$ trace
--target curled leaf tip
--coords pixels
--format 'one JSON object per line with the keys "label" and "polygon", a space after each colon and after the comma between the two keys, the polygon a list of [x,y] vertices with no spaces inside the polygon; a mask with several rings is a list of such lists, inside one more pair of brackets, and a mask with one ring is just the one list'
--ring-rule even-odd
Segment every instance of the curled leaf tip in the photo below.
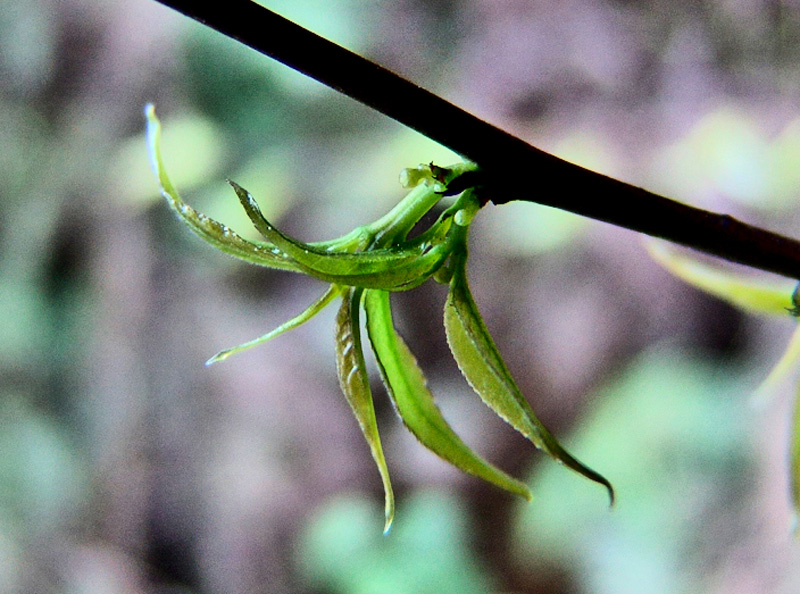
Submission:
{"label": "curled leaf tip", "polygon": [[205,366],[210,366],[215,363],[223,361],[228,358],[232,354],[233,354],[231,349],[227,349],[222,351],[221,351],[216,354],[210,358],[205,362]]}
{"label": "curled leaf tip", "polygon": [[383,532],[384,536],[388,535],[392,527],[394,518],[394,509],[390,510],[387,510],[385,514],[385,522]]}
{"label": "curled leaf tip", "polygon": [[157,178],[161,193],[170,208],[184,224],[201,239],[219,250],[252,264],[274,268],[299,272],[301,270],[297,263],[272,245],[264,243],[258,244],[246,240],[225,225],[200,213],[184,202],[167,174],[162,158],[161,149],[161,127],[153,106],[149,104],[145,109],[147,120],[146,132],[148,149],[151,165]]}
{"label": "curled leaf tip", "polygon": [[245,194],[249,194],[249,192],[235,181],[229,178],[224,179],[237,193],[238,194],[240,193]]}

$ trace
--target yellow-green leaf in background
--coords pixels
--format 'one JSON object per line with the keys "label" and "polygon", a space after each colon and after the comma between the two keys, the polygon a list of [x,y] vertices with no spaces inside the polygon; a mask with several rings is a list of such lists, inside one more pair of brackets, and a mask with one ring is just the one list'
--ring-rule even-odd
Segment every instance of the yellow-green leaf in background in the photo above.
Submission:
{"label": "yellow-green leaf in background", "polygon": [[793,286],[790,281],[774,281],[762,279],[756,279],[708,265],[663,244],[652,241],[646,244],[650,255],[660,264],[677,277],[694,286],[734,305],[754,312],[777,315],[785,315],[794,308],[792,297]]}
{"label": "yellow-green leaf in background", "polygon": [[[798,301],[798,284],[794,288],[790,282],[761,280],[748,277],[708,265],[656,242],[648,242],[647,248],[653,258],[676,276],[696,287],[745,310],[786,317],[800,315],[800,305]],[[800,324],[795,330],[783,355],[756,391],[756,395],[762,398],[777,384],[800,367]],[[795,401],[796,409],[790,448],[791,494],[796,515],[800,509],[800,408]]]}

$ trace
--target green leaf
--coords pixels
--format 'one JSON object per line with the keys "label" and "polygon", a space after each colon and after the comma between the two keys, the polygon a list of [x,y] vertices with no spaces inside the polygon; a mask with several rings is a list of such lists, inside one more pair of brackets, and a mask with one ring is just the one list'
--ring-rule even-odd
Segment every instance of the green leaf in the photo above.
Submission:
{"label": "green leaf", "polygon": [[[371,272],[351,274],[328,274],[315,269],[303,268],[306,273],[322,280],[342,285],[373,289],[380,289],[392,291],[403,291],[415,288],[433,276],[449,257],[452,246],[450,241],[446,240],[407,259],[403,258],[394,267],[384,263],[379,270]],[[362,254],[371,254],[375,252],[369,251]]]}
{"label": "green leaf", "polygon": [[265,219],[252,195],[233,181],[229,180],[252,222],[260,233],[301,266],[306,273],[327,281],[352,286],[390,289],[404,286],[431,274],[430,270],[437,267],[446,259],[450,246],[443,243],[450,220],[439,225],[436,233],[426,235],[409,242],[401,247],[352,252],[333,251],[295,240],[285,235]]}
{"label": "green leaf", "polygon": [[326,257],[339,251],[350,249],[362,249],[370,243],[370,238],[363,227],[357,229],[341,238],[328,242],[324,246],[319,244],[307,244],[293,239],[285,235],[271,224],[263,215],[257,202],[250,192],[231,179],[226,179],[227,183],[233,188],[239,201],[256,230],[267,239],[276,238],[280,243],[288,245],[290,249],[304,256],[311,253],[319,257]]}
{"label": "green leaf", "polygon": [[225,360],[232,355],[244,351],[268,341],[280,335],[301,325],[312,318],[321,311],[336,297],[341,294],[341,289],[333,284],[325,293],[300,314],[264,335],[240,345],[221,351],[209,359],[205,364],[208,365]]}
{"label": "green leaf", "polygon": [[366,325],[369,337],[383,380],[401,418],[413,435],[427,448],[448,462],[462,470],[530,500],[531,496],[527,486],[492,465],[477,455],[462,441],[445,420],[435,403],[424,376],[415,358],[403,340],[396,332],[393,326],[389,292],[368,289],[364,295],[364,306],[366,313]]}
{"label": "green leaf", "polygon": [[613,505],[614,491],[609,481],[571,456],[537,418],[512,378],[479,313],[466,281],[466,243],[452,254],[452,276],[445,308],[444,322],[449,346],[462,373],[472,387],[487,405],[539,448],[558,461],[589,479],[605,486]]}
{"label": "green leaf", "polygon": [[656,261],[677,277],[702,290],[743,309],[761,313],[786,316],[794,306],[792,299],[793,284],[785,282],[755,279],[707,265],[689,256],[681,254],[657,242],[647,242],[647,250]]}
{"label": "green leaf", "polygon": [[161,127],[152,104],[148,104],[145,109],[147,121],[147,139],[152,167],[158,179],[162,194],[170,207],[185,224],[197,235],[206,242],[224,252],[253,264],[298,272],[302,269],[284,253],[273,245],[262,243],[257,244],[246,240],[222,224],[198,212],[183,201],[167,175],[162,159],[160,148]]}
{"label": "green leaf", "polygon": [[394,497],[378,431],[373,402],[362,347],[359,321],[360,303],[363,291],[357,288],[351,288],[344,291],[342,304],[336,316],[336,353],[337,371],[341,388],[360,426],[382,478],[385,495],[385,531],[389,531],[394,515]]}

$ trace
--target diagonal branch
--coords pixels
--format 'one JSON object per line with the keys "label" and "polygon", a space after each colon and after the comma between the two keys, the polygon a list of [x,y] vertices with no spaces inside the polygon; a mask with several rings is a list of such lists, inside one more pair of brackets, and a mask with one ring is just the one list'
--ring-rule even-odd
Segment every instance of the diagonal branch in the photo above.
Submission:
{"label": "diagonal branch", "polygon": [[229,0],[224,3],[193,0],[157,0],[162,3],[299,71],[412,128],[480,165],[491,200],[497,204],[520,200],[544,204],[684,245],[735,262],[800,280],[800,242],[739,221],[732,217],[695,208],[570,163],[536,148],[393,73],[297,25],[250,0]]}

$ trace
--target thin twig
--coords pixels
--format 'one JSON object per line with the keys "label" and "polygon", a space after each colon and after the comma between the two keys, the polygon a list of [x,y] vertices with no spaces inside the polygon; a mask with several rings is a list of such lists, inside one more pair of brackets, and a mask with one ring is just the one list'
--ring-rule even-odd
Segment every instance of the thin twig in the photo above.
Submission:
{"label": "thin twig", "polygon": [[687,246],[735,262],[800,280],[800,242],[739,221],[732,217],[691,207],[640,188],[567,162],[536,148],[374,63],[335,44],[248,0],[229,0],[225,2],[200,2],[196,0],[157,0],[162,3],[361,102],[410,127],[480,165],[484,172],[488,195],[495,204],[521,200],[548,205]]}

